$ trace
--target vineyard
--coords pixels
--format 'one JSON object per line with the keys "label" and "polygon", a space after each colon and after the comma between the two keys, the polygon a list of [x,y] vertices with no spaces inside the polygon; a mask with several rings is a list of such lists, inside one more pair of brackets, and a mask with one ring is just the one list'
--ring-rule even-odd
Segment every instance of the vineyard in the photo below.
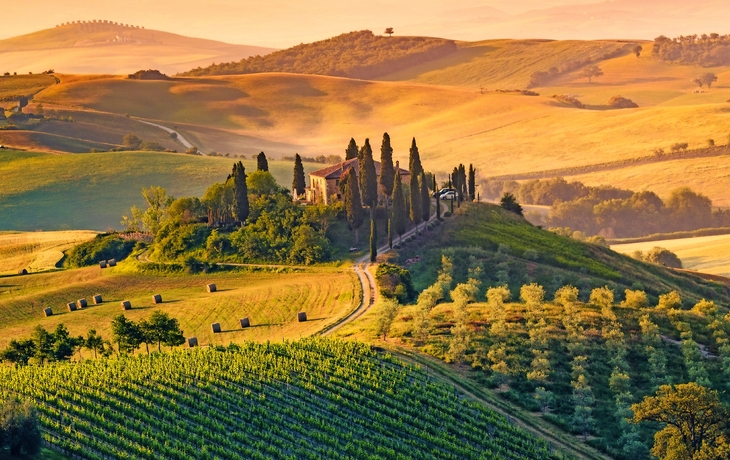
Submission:
{"label": "vineyard", "polygon": [[55,449],[90,459],[115,458],[171,459],[210,458],[293,459],[298,458],[378,458],[509,459],[562,458],[545,443],[513,427],[505,418],[464,399],[450,387],[434,383],[423,371],[400,363],[388,355],[378,355],[365,344],[319,339],[307,339],[279,344],[256,344],[249,341],[239,346],[191,349],[170,353],[108,359],[0,370],[0,399],[16,395],[33,400],[39,410],[44,440]]}

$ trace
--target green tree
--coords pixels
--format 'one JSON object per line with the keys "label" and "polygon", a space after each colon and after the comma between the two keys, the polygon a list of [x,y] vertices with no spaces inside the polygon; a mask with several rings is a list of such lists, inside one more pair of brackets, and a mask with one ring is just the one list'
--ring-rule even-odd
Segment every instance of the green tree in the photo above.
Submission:
{"label": "green tree", "polygon": [[435,175],[436,174],[432,175],[432,189],[434,190],[435,194],[436,219],[441,222],[441,215],[440,194],[438,193],[437,180]]}
{"label": "green tree", "polygon": [[382,298],[378,302],[380,305],[378,309],[378,314],[376,324],[377,332],[378,336],[381,336],[383,340],[386,340],[398,311],[399,307],[399,302],[395,299]]}
{"label": "green tree", "polygon": [[[395,170],[394,168],[392,155],[393,151],[389,134],[386,132],[383,136],[381,147],[381,155],[380,159],[381,167],[381,171],[379,181],[384,194],[390,198],[393,191]],[[386,199],[386,207],[388,202]]]}
{"label": "green tree", "polygon": [[505,192],[500,201],[500,206],[504,209],[511,212],[521,216],[523,215],[523,210],[521,206],[517,201],[513,194],[509,193],[510,192]]}
{"label": "green tree", "polygon": [[35,342],[31,339],[22,340],[12,339],[9,344],[8,347],[0,352],[0,361],[14,363],[12,364],[27,365],[31,359],[35,356],[36,347],[35,346]]}
{"label": "green tree", "polygon": [[590,84],[593,78],[599,77],[604,75],[603,71],[599,67],[595,65],[590,66],[585,68],[581,74],[581,76],[588,79]]}
{"label": "green tree", "polygon": [[431,199],[427,183],[426,175],[423,173],[421,173],[419,182],[420,188],[421,212],[421,217],[425,225],[430,219],[430,211]]}
{"label": "green tree", "polygon": [[106,354],[108,342],[103,339],[100,335],[98,335],[95,329],[88,330],[88,332],[83,345],[86,349],[93,351],[95,360],[98,353],[103,355]]}
{"label": "green tree", "polygon": [[268,162],[268,161],[264,152],[260,152],[257,156],[257,171],[269,171]]}
{"label": "green tree", "polygon": [[412,144],[409,150],[409,171],[412,177],[418,177],[423,170],[421,162],[419,150],[417,146],[415,136],[412,140]]}
{"label": "green tree", "polygon": [[353,137],[351,139],[345,151],[345,160],[348,160],[353,159],[358,157],[359,152],[359,148],[356,143]]}
{"label": "green tree", "polygon": [[234,218],[243,225],[243,224],[248,218],[250,211],[248,192],[247,177],[244,165],[240,161],[236,164],[234,164],[233,179],[233,186],[234,190],[233,197],[233,202]]}
{"label": "green tree", "polygon": [[75,352],[79,348],[83,345],[83,337],[72,337],[68,331],[64,324],[59,324],[51,335],[53,342],[51,356],[54,361],[68,360]]}
{"label": "green tree", "polygon": [[34,353],[33,358],[39,363],[43,363],[52,360],[53,354],[53,344],[54,340],[53,335],[40,325],[37,325],[31,333],[31,339],[34,344]]}
{"label": "green tree", "polygon": [[309,225],[301,225],[293,231],[292,238],[293,241],[290,253],[289,260],[293,263],[309,265],[313,263],[320,262],[328,259],[331,251],[329,240],[322,234],[317,232]]}
{"label": "green tree", "polygon": [[468,193],[468,189],[467,180],[466,170],[463,164],[460,164],[458,168],[459,180],[459,189],[458,187],[457,192],[459,203],[463,202],[466,198]]}
{"label": "green tree", "polygon": [[392,35],[394,32],[394,28],[390,27],[386,28],[384,33],[389,35],[389,37],[392,37]]}
{"label": "green tree", "polygon": [[476,171],[472,164],[470,163],[468,173],[468,197],[469,201],[474,201],[476,198]]}
{"label": "green tree", "polygon": [[589,386],[584,374],[580,374],[577,379],[570,382],[573,389],[573,394],[574,412],[572,420],[573,428],[580,433],[585,441],[593,428],[595,422],[592,416],[592,406],[594,402],[594,398],[591,387]]}
{"label": "green tree", "polygon": [[421,197],[419,175],[411,173],[410,180],[410,194],[409,205],[410,203],[409,214],[410,219],[415,225],[417,230],[422,218],[421,201],[422,203]]}
{"label": "green tree", "polygon": [[249,195],[250,194],[262,196],[263,195],[276,195],[280,190],[280,188],[272,174],[268,171],[258,170],[246,176],[246,182]]}
{"label": "green tree", "polygon": [[718,80],[718,78],[716,74],[711,72],[707,72],[698,78],[703,83],[709,88],[711,88],[712,84]]}
{"label": "green tree", "polygon": [[19,456],[23,454],[30,455],[36,455],[40,450],[42,441],[37,412],[35,408],[31,402],[27,401],[22,402],[16,398],[11,398],[0,405],[0,452],[6,446],[8,447],[12,456]]}
{"label": "green tree", "polygon": [[362,204],[372,208],[377,204],[378,196],[378,184],[376,171],[369,139],[366,139],[358,158],[359,170],[360,189],[362,197]]}
{"label": "green tree", "polygon": [[119,353],[128,353],[133,352],[140,346],[144,339],[142,331],[139,325],[133,321],[128,319],[123,315],[119,315],[113,319],[111,324],[112,336],[112,341],[117,344]]}
{"label": "green tree", "polygon": [[139,325],[143,337],[143,341],[148,344],[152,344],[156,343],[158,347],[158,351],[161,351],[161,346],[164,345],[172,347],[182,345],[185,341],[183,333],[176,318],[171,318],[168,314],[158,311],[154,311],[148,319],[142,321]]}
{"label": "green tree", "polygon": [[405,198],[403,191],[399,168],[396,168],[396,173],[394,177],[393,197],[392,220],[393,229],[399,236],[399,242],[406,230],[406,219],[407,214]]}
{"label": "green tree", "polygon": [[133,150],[140,150],[142,143],[142,139],[134,134],[128,134],[123,137],[122,144],[127,148]]}
{"label": "green tree", "polygon": [[377,258],[377,228],[376,221],[374,217],[374,213],[371,208],[370,231],[370,261],[375,262]]}
{"label": "green tree", "polygon": [[344,174],[346,178],[345,191],[345,209],[348,222],[355,233],[356,245],[359,241],[358,230],[364,221],[363,212],[358,183],[358,179],[356,174],[354,168],[348,168],[348,171]]}
{"label": "green tree", "polygon": [[294,174],[292,186],[292,190],[296,197],[300,197],[304,194],[306,186],[305,176],[303,164],[300,156],[297,152],[295,155]]}
{"label": "green tree", "polygon": [[144,227],[154,235],[159,231],[167,215],[167,207],[174,201],[174,197],[168,196],[165,188],[157,186],[149,186],[151,187],[142,189],[142,194],[147,203],[148,207],[142,216],[142,222]]}

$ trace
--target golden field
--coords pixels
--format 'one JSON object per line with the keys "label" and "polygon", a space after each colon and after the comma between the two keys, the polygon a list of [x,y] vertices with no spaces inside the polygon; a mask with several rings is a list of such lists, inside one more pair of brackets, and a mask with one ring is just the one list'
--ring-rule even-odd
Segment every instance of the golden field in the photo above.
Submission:
{"label": "golden field", "polygon": [[96,232],[80,230],[72,231],[40,232],[0,232],[0,275],[17,273],[20,269],[25,269],[32,273],[54,268],[63,257],[63,252],[80,243],[94,238]]}

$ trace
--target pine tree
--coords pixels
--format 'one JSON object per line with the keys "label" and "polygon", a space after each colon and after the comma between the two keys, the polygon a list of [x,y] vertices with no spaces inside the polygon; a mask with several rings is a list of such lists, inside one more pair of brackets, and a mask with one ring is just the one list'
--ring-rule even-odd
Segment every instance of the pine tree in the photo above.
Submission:
{"label": "pine tree", "polygon": [[422,220],[426,224],[430,218],[430,207],[431,201],[429,191],[425,174],[421,173],[420,181],[421,205]]}
{"label": "pine tree", "polygon": [[260,171],[269,171],[267,158],[264,152],[260,152],[257,157],[257,170]]}
{"label": "pine tree", "polygon": [[245,222],[249,215],[249,204],[245,169],[241,161],[234,165],[233,171],[234,191],[234,201],[233,206],[235,220],[242,224]]}
{"label": "pine tree", "polygon": [[360,188],[362,195],[362,202],[364,206],[373,207],[376,205],[378,196],[377,176],[369,139],[366,139],[364,145],[361,150],[358,162],[359,164]]}
{"label": "pine tree", "polygon": [[364,221],[357,176],[353,168],[348,168],[348,170],[345,174],[347,182],[345,188],[345,208],[348,222],[353,230],[355,231],[356,240],[356,244],[359,243],[359,239],[358,230]]}
{"label": "pine tree", "polygon": [[470,201],[474,201],[476,197],[476,188],[475,177],[476,171],[471,163],[469,166],[468,179],[468,196]]}
{"label": "pine tree", "polygon": [[420,158],[420,154],[417,146],[415,138],[413,138],[411,147],[409,151],[409,170],[412,178],[415,175],[417,178],[423,170]]}
{"label": "pine tree", "polygon": [[297,197],[301,196],[304,192],[306,186],[304,169],[300,155],[298,153],[295,155],[294,174],[292,189]]}
{"label": "pine tree", "polygon": [[401,239],[406,230],[406,213],[407,213],[404,194],[403,193],[401,177],[398,169],[396,166],[396,173],[394,177],[393,197],[392,218],[393,224],[392,222],[393,230],[401,237]]}
{"label": "pine tree", "polygon": [[353,159],[358,157],[359,148],[358,147],[353,137],[351,139],[345,151],[345,160],[348,160]]}
{"label": "pine tree", "polygon": [[375,262],[377,258],[377,229],[375,217],[373,208],[371,208],[370,231],[370,261]]}
{"label": "pine tree", "polygon": [[[386,133],[384,133],[381,148],[381,155],[380,159],[381,167],[381,172],[379,181],[384,194],[388,197],[392,196],[394,181],[394,176],[395,172],[392,158],[393,150],[391,146],[390,136]],[[386,201],[386,208],[387,206],[387,199]]]}
{"label": "pine tree", "polygon": [[413,172],[410,177],[410,208],[409,217],[416,227],[416,231],[418,232],[418,226],[420,223],[422,218],[421,205],[420,179],[418,174],[414,175]]}

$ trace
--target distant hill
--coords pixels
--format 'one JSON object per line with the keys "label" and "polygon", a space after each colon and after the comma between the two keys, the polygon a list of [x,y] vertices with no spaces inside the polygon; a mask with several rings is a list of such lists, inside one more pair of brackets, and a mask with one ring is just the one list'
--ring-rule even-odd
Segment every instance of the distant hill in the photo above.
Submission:
{"label": "distant hill", "polygon": [[56,27],[0,41],[0,72],[35,73],[51,69],[61,73],[129,74],[144,68],[159,69],[162,73],[173,74],[195,66],[208,65],[214,62],[237,60],[251,56],[268,54],[274,49],[242,45],[236,45],[204,39],[193,38],[170,33],[146,29],[135,26],[100,21],[67,23]]}
{"label": "distant hill", "polygon": [[237,62],[230,62],[192,70],[181,74],[185,76],[227,75],[273,72],[281,72],[324,75],[367,79],[383,75],[446,56],[458,50],[456,43],[451,40],[423,37],[394,37],[376,36],[370,30],[342,34],[333,38],[309,44],[303,44],[263,56],[250,57]]}

